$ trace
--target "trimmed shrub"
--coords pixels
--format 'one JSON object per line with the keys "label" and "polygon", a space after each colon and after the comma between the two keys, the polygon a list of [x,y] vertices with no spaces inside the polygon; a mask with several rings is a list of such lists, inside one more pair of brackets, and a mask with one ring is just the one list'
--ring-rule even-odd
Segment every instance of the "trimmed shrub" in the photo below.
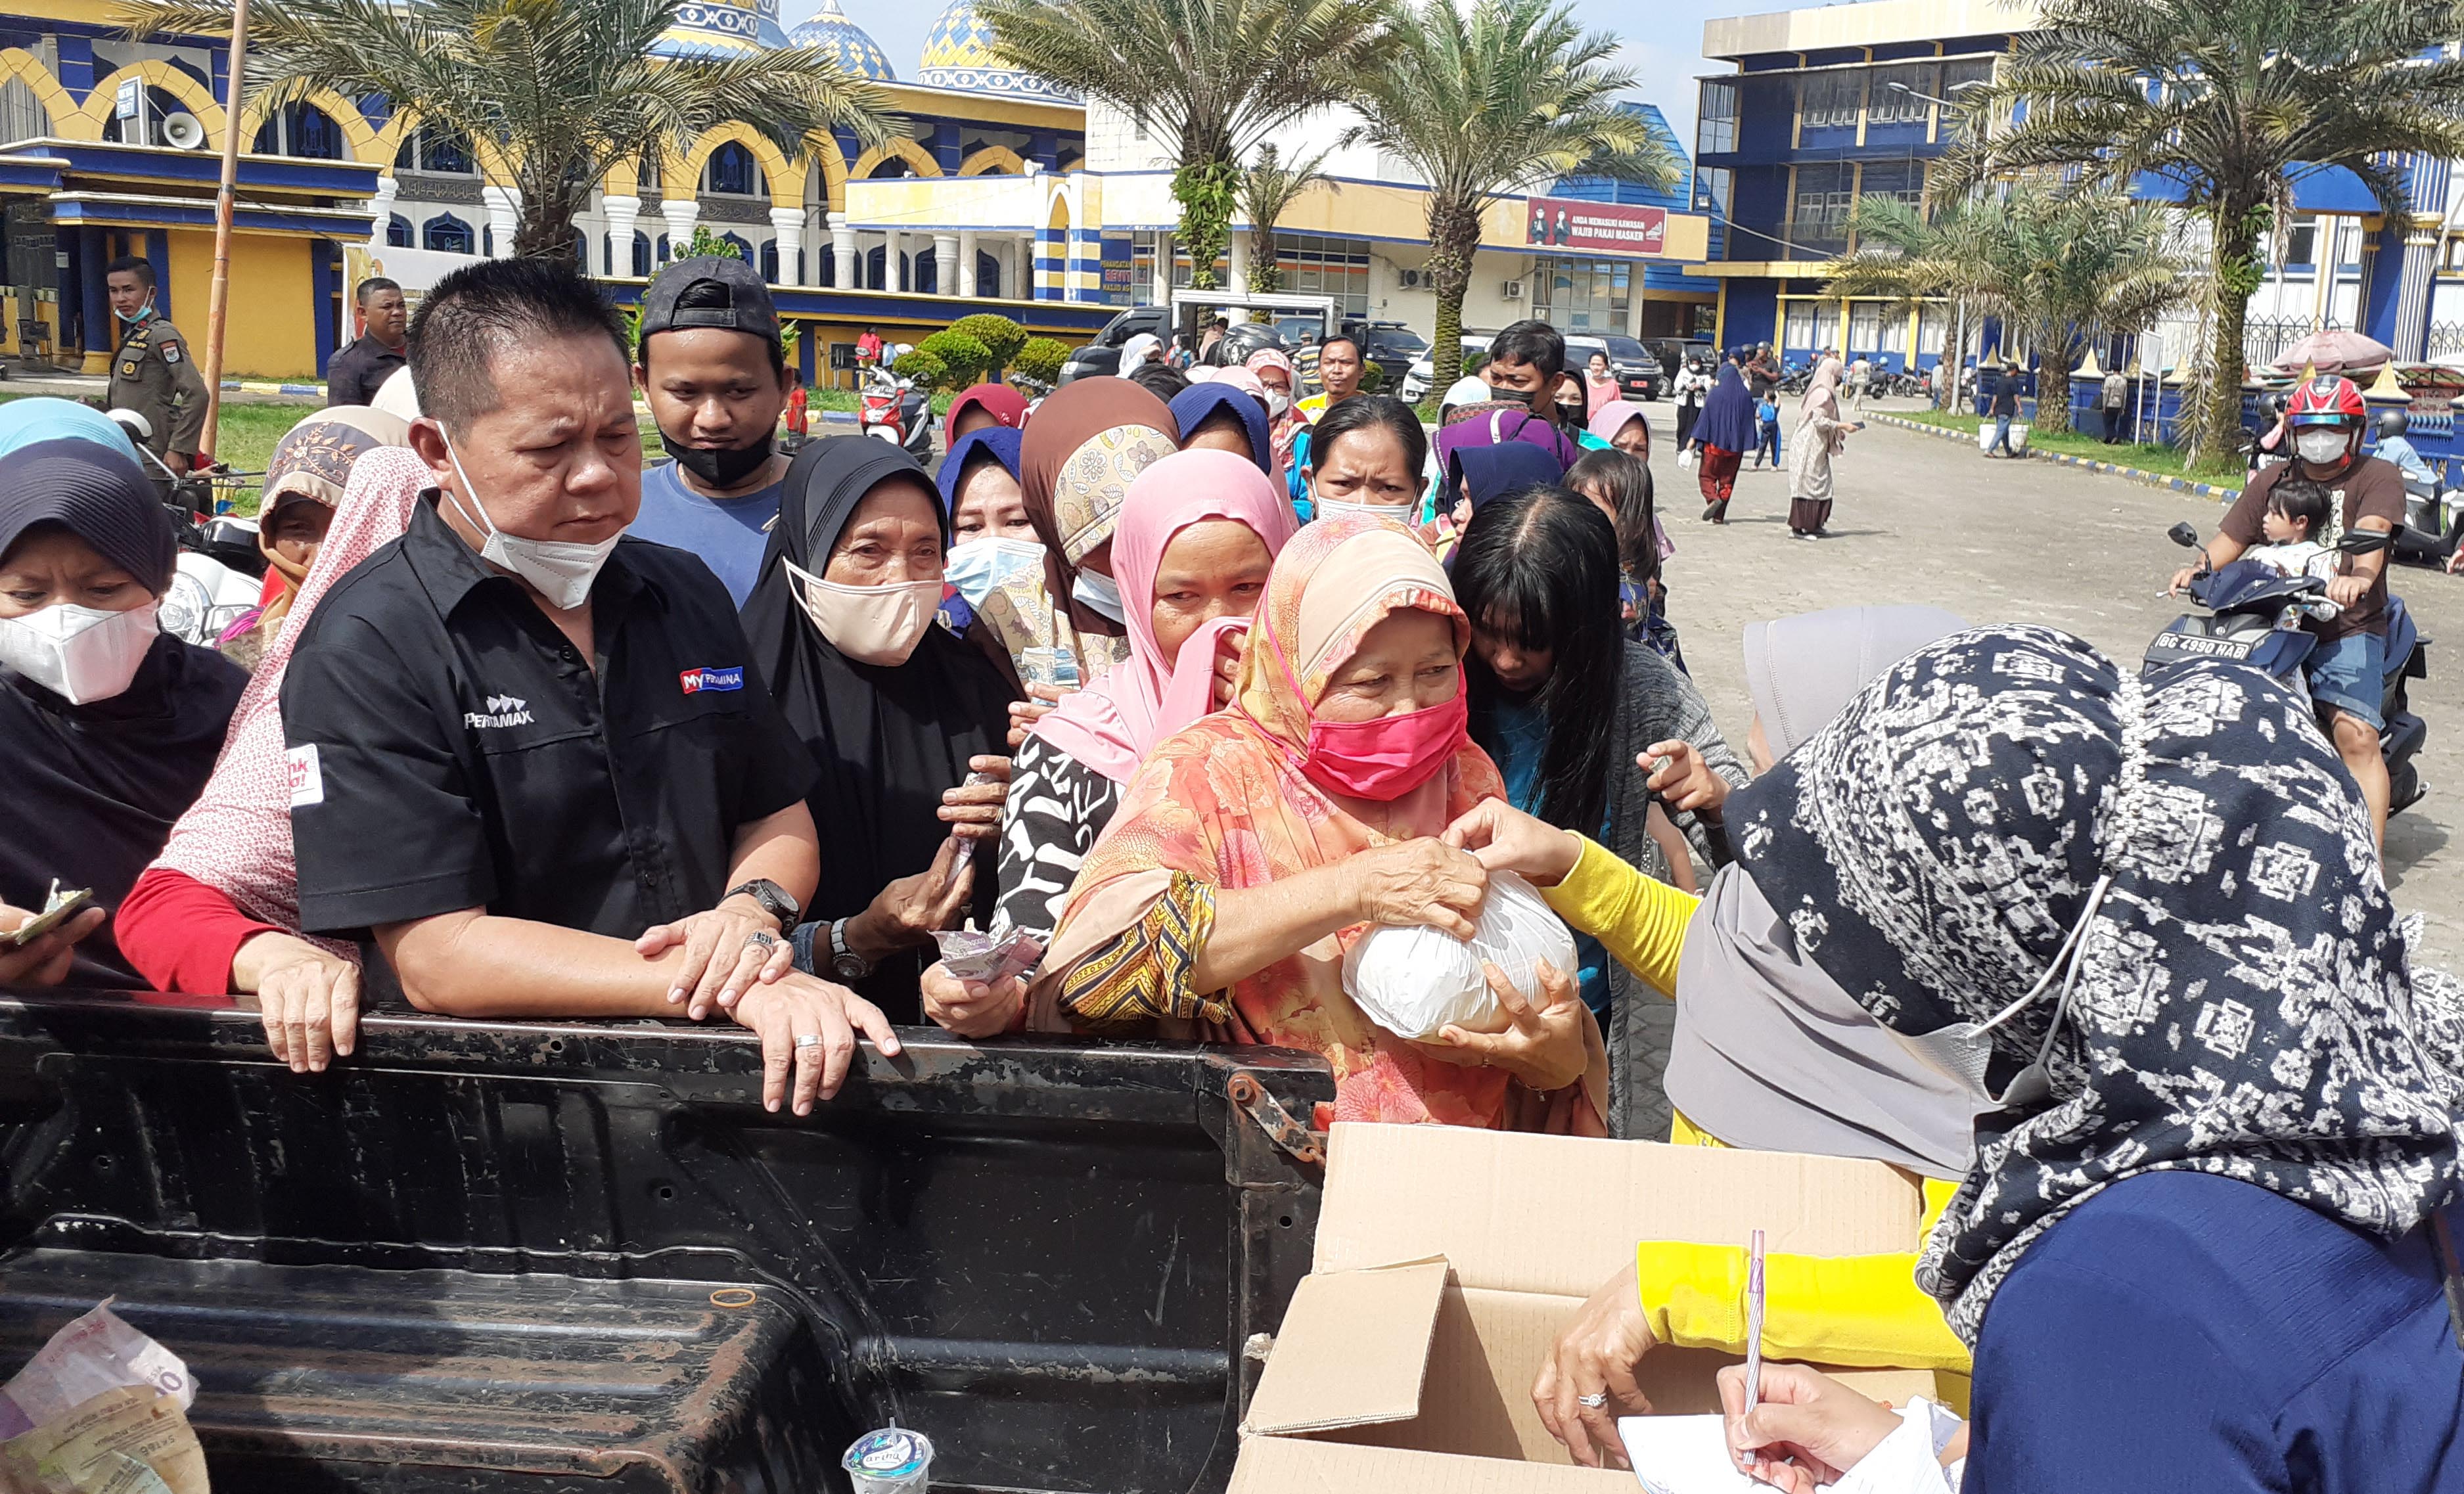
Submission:
{"label": "trimmed shrub", "polygon": [[936,354],[918,347],[898,358],[892,365],[893,371],[899,376],[913,380],[917,385],[930,388],[941,385],[947,378],[947,367]]}
{"label": "trimmed shrub", "polygon": [[954,321],[949,330],[974,339],[983,346],[987,355],[985,367],[988,372],[997,372],[1007,368],[1015,362],[1027,340],[1024,330],[1011,319],[995,314],[973,314]]}
{"label": "trimmed shrub", "polygon": [[1057,384],[1063,367],[1068,360],[1070,348],[1067,343],[1050,337],[1034,337],[1024,343],[1011,365],[1021,376],[1047,385]]}
{"label": "trimmed shrub", "polygon": [[983,342],[953,328],[932,334],[917,344],[918,351],[931,354],[942,363],[947,386],[955,388],[974,384],[981,378],[989,364],[989,356]]}

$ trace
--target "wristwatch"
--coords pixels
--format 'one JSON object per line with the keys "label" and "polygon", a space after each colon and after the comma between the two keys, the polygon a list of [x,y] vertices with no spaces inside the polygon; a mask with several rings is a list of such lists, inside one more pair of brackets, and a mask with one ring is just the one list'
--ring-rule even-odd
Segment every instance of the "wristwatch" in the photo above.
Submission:
{"label": "wristwatch", "polygon": [[848,919],[837,919],[828,924],[832,975],[842,981],[853,981],[866,978],[873,973],[873,964],[851,949],[846,941],[845,932]]}
{"label": "wristwatch", "polygon": [[773,880],[757,878],[728,890],[724,897],[748,896],[778,921],[781,933],[789,933],[801,922],[801,908],[797,901]]}

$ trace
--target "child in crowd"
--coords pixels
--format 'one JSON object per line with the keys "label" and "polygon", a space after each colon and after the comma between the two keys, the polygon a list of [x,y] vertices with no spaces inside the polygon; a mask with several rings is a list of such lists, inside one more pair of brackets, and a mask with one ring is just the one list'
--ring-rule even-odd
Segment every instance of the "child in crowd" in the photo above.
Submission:
{"label": "child in crowd", "polygon": [[1766,390],[1757,400],[1758,445],[1754,456],[1754,466],[1759,470],[1763,465],[1767,453],[1770,466],[1775,469],[1781,464],[1779,412],[1775,390]]}
{"label": "child in crowd", "polygon": [[[2330,499],[2325,490],[2306,482],[2285,482],[2276,485],[2262,519],[2262,532],[2268,543],[2246,550],[2242,559],[2257,561],[2287,577],[2309,575],[2327,581],[2339,574],[2343,557],[2320,541],[2327,522]],[[2339,609],[2322,596],[2315,603],[2321,617],[2333,617]]]}

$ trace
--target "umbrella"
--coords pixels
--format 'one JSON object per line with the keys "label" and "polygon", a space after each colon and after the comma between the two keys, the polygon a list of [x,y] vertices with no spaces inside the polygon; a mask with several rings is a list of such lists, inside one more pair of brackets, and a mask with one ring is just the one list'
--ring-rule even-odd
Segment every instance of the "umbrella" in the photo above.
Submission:
{"label": "umbrella", "polygon": [[2392,348],[2359,333],[2341,329],[2329,329],[2312,334],[2280,354],[2274,365],[2277,370],[2299,374],[2305,366],[2315,367],[2317,373],[2349,375],[2378,369],[2393,358]]}

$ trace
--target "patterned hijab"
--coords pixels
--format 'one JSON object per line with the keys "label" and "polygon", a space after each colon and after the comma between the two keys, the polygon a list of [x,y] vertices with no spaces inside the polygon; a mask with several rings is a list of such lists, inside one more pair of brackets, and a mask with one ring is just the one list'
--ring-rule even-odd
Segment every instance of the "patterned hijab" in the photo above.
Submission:
{"label": "patterned hijab", "polygon": [[2077,930],[2076,968],[1992,1030],[1988,1083],[1996,1092],[2045,1046],[2051,1093],[1977,1118],[1975,1161],[1926,1245],[1916,1275],[1972,1345],[1994,1289],[2039,1234],[2103,1186],[2147,1171],[2185,1170],[2236,1177],[2384,1236],[2405,1232],[2456,1193],[2459,1103],[2453,981],[2420,978],[2386,891],[2365,806],[2300,700],[2257,671],[2193,663],[2144,683],[2074,636],[2014,626],[1956,633],[1903,660],[1728,807],[1739,863],[1812,959],[1883,1026],[1909,1039],[1998,1016],[2058,967]]}
{"label": "patterned hijab", "polygon": [[259,548],[271,569],[281,578],[285,592],[260,612],[257,626],[279,622],[307,578],[309,569],[287,559],[274,546],[272,518],[283,509],[305,501],[320,504],[329,510],[339,510],[357,462],[372,450],[407,447],[408,423],[400,417],[366,406],[343,406],[319,409],[297,423],[276,444],[270,458],[259,512]]}
{"label": "patterned hijab", "polygon": [[1073,597],[1080,562],[1110,539],[1130,483],[1148,466],[1177,450],[1179,430],[1167,405],[1126,378],[1093,377],[1065,384],[1043,402],[1024,432],[1022,454],[1023,503],[1045,549],[1047,591],[1056,607],[1064,608],[1078,635],[1122,638],[1126,628]]}

